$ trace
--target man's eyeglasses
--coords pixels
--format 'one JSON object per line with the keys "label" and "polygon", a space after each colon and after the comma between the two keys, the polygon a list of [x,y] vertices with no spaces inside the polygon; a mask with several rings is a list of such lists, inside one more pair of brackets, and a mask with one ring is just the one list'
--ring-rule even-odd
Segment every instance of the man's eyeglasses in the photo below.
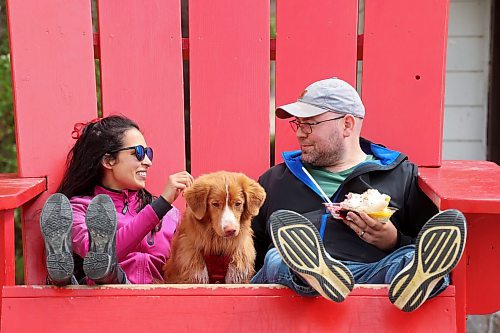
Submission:
{"label": "man's eyeglasses", "polygon": [[306,122],[300,122],[300,121],[296,119],[289,121],[293,131],[295,132],[300,128],[303,133],[306,134],[311,134],[312,132],[312,126],[314,126],[325,122],[332,121],[344,118],[346,116],[344,115],[338,117],[321,121],[317,122],[310,123]]}
{"label": "man's eyeglasses", "polygon": [[111,153],[115,153],[121,151],[134,149],[135,151],[135,155],[138,161],[143,161],[146,155],[152,163],[153,159],[153,149],[150,147],[145,147],[141,145],[136,145],[138,146],[132,146],[123,148],[110,152]]}

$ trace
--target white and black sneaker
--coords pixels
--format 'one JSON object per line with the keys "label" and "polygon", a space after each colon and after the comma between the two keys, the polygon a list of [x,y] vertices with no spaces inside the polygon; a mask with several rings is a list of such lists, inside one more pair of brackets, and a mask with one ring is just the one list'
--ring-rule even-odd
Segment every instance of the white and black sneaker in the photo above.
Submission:
{"label": "white and black sneaker", "polygon": [[453,270],[459,261],[463,253],[466,239],[466,224],[464,215],[460,212],[456,210],[446,210],[435,215],[423,226],[416,240],[415,254],[412,262],[399,272],[391,283],[389,289],[389,299],[395,306],[403,311],[408,312],[415,310],[422,305],[441,278]]}
{"label": "white and black sneaker", "polygon": [[340,262],[330,257],[326,252],[317,230],[311,222],[303,216],[295,212],[286,210],[279,210],[270,215],[270,223],[271,233],[274,244],[287,266],[302,277],[306,281],[320,294],[327,299],[336,302],[342,302],[352,290],[354,285],[354,280],[351,272]]}
{"label": "white and black sneaker", "polygon": [[117,223],[116,210],[112,200],[108,195],[100,194],[93,198],[87,209],[86,216],[86,223],[89,234],[89,250],[83,261],[83,268],[86,276],[98,283],[114,283],[117,268],[116,249],[116,237]]}
{"label": "white and black sneaker", "polygon": [[72,227],[73,221],[71,205],[67,197],[60,193],[55,193],[48,198],[43,207],[40,219],[40,226],[42,235],[44,240],[46,255],[46,265],[49,284],[64,285],[70,284],[74,268],[74,264],[72,250]]}

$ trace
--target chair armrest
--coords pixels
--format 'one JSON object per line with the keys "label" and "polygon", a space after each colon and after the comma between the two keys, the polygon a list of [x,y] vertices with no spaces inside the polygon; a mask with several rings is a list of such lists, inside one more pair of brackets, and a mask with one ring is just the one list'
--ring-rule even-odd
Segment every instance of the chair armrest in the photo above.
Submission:
{"label": "chair armrest", "polygon": [[461,261],[454,271],[453,275],[457,298],[457,308],[469,314],[483,314],[496,312],[500,305],[500,283],[487,283],[486,277],[500,275],[500,266],[491,263],[497,262],[500,255],[500,239],[498,235],[500,231],[500,172],[500,166],[494,163],[485,161],[443,161],[442,166],[438,168],[419,168],[419,184],[422,189],[441,210],[452,208],[462,211],[467,218],[467,241],[465,251]]}
{"label": "chair armrest", "polygon": [[17,177],[13,174],[0,174],[0,210],[8,210],[18,208],[28,201],[32,199],[47,189],[47,185],[46,178],[23,178]]}
{"label": "chair armrest", "polygon": [[0,289],[6,285],[14,285],[15,281],[15,259],[14,236],[14,210],[34,198],[47,189],[47,183],[46,178],[22,178],[18,177],[14,174],[0,174],[0,265],[3,269],[0,272]]}
{"label": "chair armrest", "polygon": [[500,166],[492,162],[482,161],[443,161],[442,166],[437,168],[427,168],[423,167],[419,168],[419,184],[424,193],[429,196],[439,209],[443,210],[453,208],[460,210],[465,214],[477,213],[500,214]]}

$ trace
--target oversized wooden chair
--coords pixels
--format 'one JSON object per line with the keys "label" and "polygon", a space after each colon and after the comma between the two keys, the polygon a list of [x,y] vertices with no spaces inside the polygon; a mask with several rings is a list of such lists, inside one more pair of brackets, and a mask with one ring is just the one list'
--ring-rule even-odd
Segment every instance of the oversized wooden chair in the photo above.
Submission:
{"label": "oversized wooden chair", "polygon": [[[364,35],[358,35],[358,0],[290,0],[277,2],[277,38],[269,43],[270,0],[192,0],[189,4],[189,39],[181,39],[180,0],[139,0],[98,1],[98,33],[93,33],[90,0],[7,0],[8,7],[19,174],[0,176],[0,258],[1,332],[48,331],[52,332],[97,331],[137,332],[151,329],[181,331],[301,331],[444,332],[465,331],[465,313],[487,313],[499,310],[500,288],[493,278],[498,275],[500,199],[500,168],[492,162],[441,161],[448,0],[365,0]],[[469,226],[466,253],[454,273],[454,285],[410,314],[397,310],[387,298],[387,285],[358,285],[344,303],[335,304],[319,298],[303,298],[280,286],[195,286],[149,285],[58,288],[44,285],[46,274],[38,218],[45,199],[54,192],[61,178],[74,124],[97,117],[96,66],[100,68],[103,116],[119,112],[137,120],[157,154],[149,179],[148,190],[158,194],[168,174],[185,168],[189,159],[193,176],[222,169],[240,171],[256,178],[271,165],[271,146],[279,163],[281,151],[296,148],[296,141],[286,122],[277,119],[274,146],[269,121],[270,61],[276,60],[276,104],[292,103],[308,83],[335,75],[361,87],[367,111],[363,136],[407,153],[421,168],[421,186],[440,208],[458,208],[466,214]],[[14,285],[14,209],[21,206],[26,286]],[[189,119],[184,119],[183,74],[183,51],[189,61],[190,105]],[[359,65],[362,69],[362,82],[355,82]]]}

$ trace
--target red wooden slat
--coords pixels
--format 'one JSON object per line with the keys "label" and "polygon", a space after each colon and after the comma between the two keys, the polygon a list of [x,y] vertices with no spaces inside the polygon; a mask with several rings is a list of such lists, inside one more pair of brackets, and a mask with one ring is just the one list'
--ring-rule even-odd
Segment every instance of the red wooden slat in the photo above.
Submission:
{"label": "red wooden slat", "polygon": [[[284,286],[276,284],[204,284],[197,285],[192,284],[155,284],[151,285],[112,285],[90,286],[69,286],[61,288],[54,286],[33,287],[29,286],[7,287],[4,294],[4,298],[20,298],[43,297],[59,298],[64,297],[107,297],[130,296],[134,295],[139,296],[178,296],[182,297],[191,296],[269,296],[302,298],[290,289]],[[358,297],[387,297],[388,291],[388,285],[378,284],[356,284],[353,290],[349,295],[348,299]],[[455,286],[450,286],[441,293],[438,297],[453,297],[455,294]],[[322,299],[318,295],[317,299]]]}
{"label": "red wooden slat", "polygon": [[364,135],[372,140],[404,152],[419,165],[436,166],[441,163],[445,64],[447,29],[448,0],[432,0],[412,1],[388,0],[386,1],[366,1],[365,8],[362,93],[367,112],[364,127]]}
{"label": "red wooden slat", "polygon": [[[276,106],[294,102],[308,85],[318,80],[336,76],[345,80],[355,86],[356,76],[357,50],[358,0],[319,0],[314,2],[303,0],[288,0],[286,1],[277,1],[276,73]],[[297,149],[298,145],[294,134],[291,130],[287,120],[276,119],[276,163],[281,162],[281,152],[288,150]]]}
{"label": "red wooden slat", "polygon": [[270,64],[269,34],[270,6],[269,1],[261,0],[216,0],[212,1],[192,1],[189,8],[190,24],[190,35],[191,133],[191,166],[193,175],[197,176],[203,173],[224,169],[231,171],[243,172],[252,177],[256,177],[269,167],[269,84]]}
{"label": "red wooden slat", "polygon": [[160,195],[169,174],[185,169],[182,70],[182,53],[180,15],[180,2],[173,0],[157,0],[149,1],[124,0],[120,1],[99,1],[99,20],[103,114],[107,115],[121,113],[138,122],[149,146],[155,148],[155,160],[148,174],[148,188],[153,194]]}
{"label": "red wooden slat", "polygon": [[15,246],[14,237],[14,209],[8,210],[0,210],[0,289],[6,285],[15,285],[15,251],[14,244]]}
{"label": "red wooden slat", "polygon": [[85,0],[70,1],[50,0],[32,0],[14,1],[7,1],[12,62],[13,87],[19,175],[23,177],[38,177],[47,176],[48,193],[43,195],[32,205],[27,205],[23,213],[23,221],[25,264],[25,278],[27,283],[42,283],[45,279],[45,271],[42,258],[43,252],[43,245],[39,230],[38,215],[42,205],[48,194],[54,191],[60,181],[64,169],[66,154],[74,141],[71,137],[71,132],[75,123],[94,118],[97,114],[97,104],[96,99],[91,14],[90,2]]}
{"label": "red wooden slat", "polygon": [[[49,288],[7,287],[4,291],[2,322],[2,332],[49,331],[59,332],[70,331],[76,327],[83,332],[95,329],[97,322],[101,331],[136,332],[172,328],[177,332],[217,332],[240,331],[263,332],[310,332],[446,332],[456,332],[453,286],[441,295],[427,302],[415,312],[405,313],[395,308],[387,298],[387,286],[378,289],[356,288],[344,303],[334,303],[319,297],[311,298],[298,296],[289,289],[270,289],[266,287],[225,288],[212,286],[200,288],[185,285],[177,288],[153,287],[123,288],[117,293],[111,289],[86,288],[82,290]],[[85,316],[74,316],[75,313],[85,313]],[[20,310],[23,314],[23,320],[19,320]]]}
{"label": "red wooden slat", "polygon": [[45,178],[6,178],[0,177],[0,210],[14,209],[19,207],[47,189],[46,180]]}
{"label": "red wooden slat", "polygon": [[497,312],[500,308],[500,284],[484,282],[490,276],[498,277],[500,274],[500,267],[498,263],[500,256],[500,227],[499,223],[500,219],[500,214],[466,214],[468,226],[467,259],[466,310],[467,314],[485,314]]}

